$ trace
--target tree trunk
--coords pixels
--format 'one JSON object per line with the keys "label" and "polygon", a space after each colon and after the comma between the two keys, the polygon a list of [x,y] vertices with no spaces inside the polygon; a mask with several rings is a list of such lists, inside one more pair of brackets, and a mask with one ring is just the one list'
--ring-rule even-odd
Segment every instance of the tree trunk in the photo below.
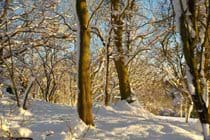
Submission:
{"label": "tree trunk", "polygon": [[119,81],[119,85],[120,89],[121,100],[128,100],[126,101],[131,102],[131,92],[129,78],[128,73],[128,69],[126,65],[125,64],[122,59],[118,59],[120,60],[114,60],[117,71]]}
{"label": "tree trunk", "polygon": [[80,118],[88,125],[94,125],[93,121],[92,108],[92,101],[91,84],[89,66],[90,68],[90,30],[88,26],[87,28],[89,17],[88,11],[87,4],[86,0],[77,0],[76,3],[76,10],[79,22],[79,46],[79,50],[78,73],[78,113]]}
{"label": "tree trunk", "polygon": [[183,101],[181,99],[180,108],[180,116],[182,119],[183,115]]}
{"label": "tree trunk", "polygon": [[109,46],[110,45],[106,46],[106,75],[105,79],[106,77],[105,82],[105,90],[104,88],[105,96],[105,106],[108,106],[110,102],[110,95],[108,91],[109,85]]}
{"label": "tree trunk", "polygon": [[23,104],[22,108],[25,110],[27,110],[26,104],[27,102],[28,96],[30,92],[34,82],[35,78],[32,78],[24,93],[24,97]]}
{"label": "tree trunk", "polygon": [[114,61],[118,76],[119,81],[119,85],[120,89],[121,100],[126,100],[129,102],[131,102],[131,91],[129,79],[128,67],[125,63],[125,57],[122,44],[122,43],[123,23],[120,17],[120,1],[118,0],[111,0],[113,10],[112,15],[112,24],[114,27],[114,43],[116,52],[116,56],[114,57]]}
{"label": "tree trunk", "polygon": [[[199,119],[202,125],[204,137],[205,140],[209,139],[208,138],[209,132],[208,125],[210,122],[210,117],[208,109],[209,105],[208,93],[207,86],[205,66],[205,63],[207,58],[205,54],[209,47],[208,31],[209,25],[209,6],[208,2],[204,1],[188,1],[187,6],[190,14],[186,14],[185,10],[184,8],[180,19],[180,25],[181,37],[183,46],[183,50],[187,66],[186,68],[187,76],[188,87],[190,92],[196,109],[199,116]],[[203,7],[202,9],[199,7]]]}
{"label": "tree trunk", "polygon": [[188,123],[189,121],[189,119],[191,115],[193,108],[193,102],[189,101],[186,101],[186,105],[185,118],[185,122]]}

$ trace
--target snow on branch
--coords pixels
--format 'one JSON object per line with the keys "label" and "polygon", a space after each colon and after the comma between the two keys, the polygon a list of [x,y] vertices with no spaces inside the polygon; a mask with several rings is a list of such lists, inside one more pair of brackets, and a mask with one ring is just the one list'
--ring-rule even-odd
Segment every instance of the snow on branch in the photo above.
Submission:
{"label": "snow on branch", "polygon": [[194,79],[190,71],[190,67],[186,64],[186,73],[188,88],[189,90],[191,95],[195,95],[195,88],[193,83],[193,79]]}
{"label": "snow on branch", "polygon": [[175,12],[175,16],[176,30],[178,32],[180,32],[180,18],[183,12],[186,11],[187,11],[187,0],[173,0],[173,3]]}

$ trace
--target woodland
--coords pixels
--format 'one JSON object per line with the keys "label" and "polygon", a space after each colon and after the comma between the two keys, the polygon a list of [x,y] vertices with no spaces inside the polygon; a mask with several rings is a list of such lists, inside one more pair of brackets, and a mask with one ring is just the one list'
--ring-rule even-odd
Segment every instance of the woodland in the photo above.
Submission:
{"label": "woodland", "polygon": [[[44,113],[49,117],[59,115],[59,110],[63,110],[60,114],[68,112],[67,108],[76,110],[70,111],[82,124],[81,128],[91,129],[91,133],[81,132],[84,137],[77,139],[93,138],[93,129],[99,127],[100,123],[96,120],[97,112],[106,120],[106,112],[113,111],[119,120],[124,115],[111,109],[121,105],[130,109],[136,109],[134,114],[139,115],[144,114],[164,117],[168,116],[172,124],[177,125],[170,118],[181,120],[180,124],[186,124],[190,129],[192,121],[198,120],[201,130],[199,136],[206,140],[210,139],[209,134],[210,112],[209,102],[210,86],[210,0],[0,0],[0,119],[0,139],[6,137],[24,137],[25,135],[13,133],[22,127],[14,128],[3,122],[14,122],[10,120],[17,116],[13,112],[23,111],[36,113],[32,109],[44,109],[44,106],[49,107]],[[80,130],[75,130],[69,137],[72,128],[65,132],[65,140],[74,139],[73,134],[78,134]],[[27,137],[38,135],[29,126],[31,132]],[[98,105],[105,110],[101,113],[94,108]],[[106,139],[118,139],[116,130],[112,137]],[[48,113],[51,107],[55,107],[55,114]],[[169,139],[170,137],[159,138],[155,136],[147,139]],[[134,138],[128,136],[124,139],[142,139],[134,135]],[[31,121],[26,121],[24,127],[29,125]],[[21,126],[20,120],[15,122]],[[98,138],[104,140],[106,136]],[[9,117],[8,113],[14,115]],[[140,120],[138,125],[142,125]],[[111,131],[107,126],[107,131]]]}

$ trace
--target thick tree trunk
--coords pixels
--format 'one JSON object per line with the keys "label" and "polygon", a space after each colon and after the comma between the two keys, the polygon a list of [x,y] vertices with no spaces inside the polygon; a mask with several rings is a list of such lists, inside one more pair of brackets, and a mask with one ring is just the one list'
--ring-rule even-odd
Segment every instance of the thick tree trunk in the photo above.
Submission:
{"label": "thick tree trunk", "polygon": [[90,68],[90,31],[88,26],[87,28],[89,17],[88,11],[87,4],[86,0],[77,0],[76,3],[76,10],[79,22],[79,29],[80,27],[79,34],[79,49],[78,74],[78,93],[78,113],[80,118],[88,125],[94,125],[93,121],[92,108],[92,101],[91,84],[89,66]]}
{"label": "thick tree trunk", "polygon": [[125,63],[125,57],[123,48],[122,43],[123,24],[123,23],[120,17],[120,1],[118,0],[111,0],[113,10],[112,17],[112,24],[114,27],[114,42],[116,53],[116,57],[115,55],[114,61],[118,76],[119,82],[120,92],[121,98],[122,100],[126,100],[129,102],[131,102],[131,91],[129,79],[128,67]]}
{"label": "thick tree trunk", "polygon": [[[209,16],[209,6],[208,2],[204,1],[188,1],[188,9],[191,14],[192,15],[186,15],[186,12],[183,11],[180,20],[181,37],[183,45],[183,50],[185,58],[187,65],[186,70],[188,79],[187,79],[189,91],[190,91],[195,107],[199,116],[199,119],[201,123],[203,129],[204,139],[207,140],[207,136],[209,135],[209,128],[208,124],[210,123],[210,117],[208,109],[209,107],[209,103],[207,86],[205,66],[205,62],[207,58],[205,54],[209,47],[208,31],[209,25],[209,17],[206,16],[207,15]],[[200,9],[201,5],[204,9],[207,5],[206,10],[202,9]]]}
{"label": "thick tree trunk", "polygon": [[119,85],[120,89],[121,100],[128,100],[126,101],[131,102],[131,91],[130,84],[129,80],[128,69],[124,62],[123,61],[122,57],[121,59],[115,60],[114,60],[117,71],[119,81]]}

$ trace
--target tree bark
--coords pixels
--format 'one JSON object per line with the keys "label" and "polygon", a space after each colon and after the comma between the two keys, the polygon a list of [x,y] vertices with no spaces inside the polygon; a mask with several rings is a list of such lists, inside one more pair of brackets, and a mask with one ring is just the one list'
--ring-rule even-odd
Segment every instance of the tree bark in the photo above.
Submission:
{"label": "tree bark", "polygon": [[185,118],[185,122],[188,123],[193,109],[193,102],[192,102],[188,100],[186,101],[186,105]]}
{"label": "tree bark", "polygon": [[30,92],[33,85],[35,79],[33,78],[32,78],[24,93],[24,98],[22,108],[25,110],[27,110],[26,104],[27,102],[28,96]]}
{"label": "tree bark", "polygon": [[89,17],[88,11],[87,4],[86,0],[77,0],[76,3],[76,10],[79,22],[79,46],[79,50],[78,73],[78,113],[80,118],[88,125],[94,125],[93,121],[92,108],[92,96],[91,89],[90,70],[89,72],[90,64],[90,30],[88,26],[87,28]]}
{"label": "tree bark", "polygon": [[[206,69],[205,63],[206,59],[209,59],[205,55],[210,46],[209,45],[208,33],[209,25],[209,6],[208,2],[204,1],[188,1],[187,5],[190,13],[192,13],[187,15],[184,9],[180,18],[180,25],[181,37],[183,45],[183,50],[187,66],[186,69],[187,74],[188,78],[188,87],[190,92],[196,109],[199,116],[199,119],[202,125],[204,137],[205,140],[208,139],[207,137],[209,134],[208,124],[210,123],[210,115],[208,110],[209,106],[209,102],[208,95],[206,73],[205,69]],[[199,8],[202,6],[203,8],[204,9]]]}
{"label": "tree bark", "polygon": [[129,77],[128,67],[125,62],[125,57],[123,48],[122,43],[123,24],[122,20],[120,17],[120,1],[118,0],[111,0],[113,10],[111,18],[112,18],[112,24],[114,27],[114,43],[116,52],[116,56],[114,57],[114,61],[118,76],[119,81],[119,85],[120,89],[121,100],[126,100],[129,102],[131,102],[131,91]]}
{"label": "tree bark", "polygon": [[105,82],[105,90],[104,88],[105,96],[105,106],[108,106],[110,102],[110,95],[108,91],[109,87],[109,45],[107,45],[106,48],[106,75],[105,79],[106,77]]}

